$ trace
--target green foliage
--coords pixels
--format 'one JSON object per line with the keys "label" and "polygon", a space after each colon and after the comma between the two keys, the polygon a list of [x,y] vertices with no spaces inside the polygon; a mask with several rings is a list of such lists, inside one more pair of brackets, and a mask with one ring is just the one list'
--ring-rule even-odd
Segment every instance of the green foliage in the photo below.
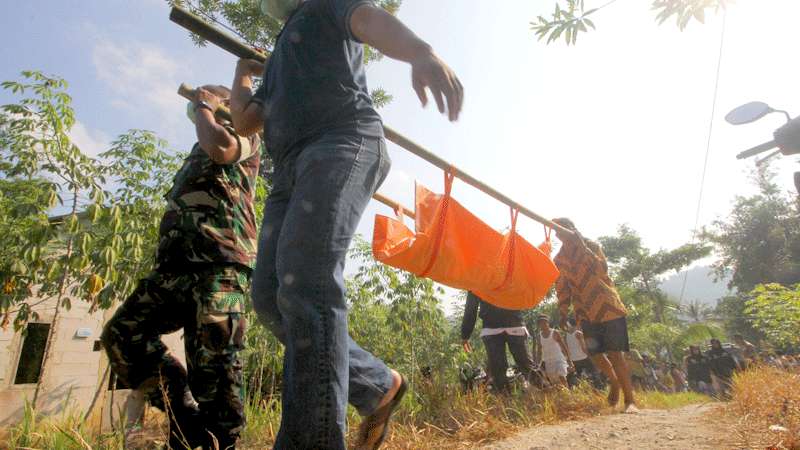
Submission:
{"label": "green foliage", "polygon": [[536,34],[539,40],[541,40],[547,37],[547,45],[553,42],[563,35],[567,45],[574,45],[577,41],[579,33],[588,31],[588,28],[595,29],[595,24],[588,16],[598,11],[599,8],[594,8],[589,10],[585,10],[584,0],[566,0],[566,6],[562,7],[560,2],[556,2],[554,11],[551,17],[538,16],[536,21],[531,23],[531,27]]}
{"label": "green foliage", "polygon": [[656,20],[660,25],[674,16],[676,20],[676,24],[681,30],[685,29],[692,19],[696,20],[701,23],[704,23],[705,19],[706,10],[713,9],[715,13],[725,9],[728,4],[732,3],[732,0],[654,0],[652,4],[652,9],[658,11]]}
{"label": "green foliage", "polygon": [[775,283],[757,286],[750,294],[751,298],[746,303],[745,311],[750,317],[755,327],[763,332],[768,342],[777,348],[786,349],[800,346],[800,283],[789,288]]}
{"label": "green foliage", "polygon": [[707,321],[713,317],[713,308],[698,300],[694,300],[680,306],[681,311],[689,317],[691,321],[697,323]]}
{"label": "green foliage", "polygon": [[753,182],[759,188],[758,193],[747,197],[738,196],[728,217],[715,221],[710,228],[704,229],[701,237],[714,246],[719,259],[713,266],[717,276],[721,278],[727,274],[731,275],[730,287],[735,288],[738,294],[720,299],[715,313],[724,323],[728,333],[739,333],[755,342],[765,337],[762,330],[751,318],[748,294],[761,284],[775,283],[786,286],[800,282],[800,211],[795,195],[780,190],[774,181],[774,172],[768,167],[762,167],[754,173]]}
{"label": "green foliage", "polygon": [[[75,120],[65,80],[32,71],[22,72],[22,81],[5,82],[1,85],[19,98],[17,102],[0,107],[0,228],[0,233],[10,238],[1,251],[5,257],[0,260],[0,277],[3,287],[0,297],[0,311],[4,316],[3,326],[7,325],[13,313],[16,329],[37,316],[28,300],[35,293],[40,302],[56,297],[59,307],[70,308],[72,299],[83,299],[91,303],[91,309],[106,307],[127,295],[152,261],[157,239],[158,221],[165,205],[163,195],[182,159],[165,151],[165,143],[148,131],[132,130],[112,143],[111,148],[96,158],[86,156],[68,136]],[[53,207],[68,210],[67,214],[47,219]]]}
{"label": "green foliage", "polygon": [[[18,256],[0,262],[0,274],[4,286],[0,308],[4,315],[3,325],[8,324],[10,308],[30,296],[36,285],[39,297],[57,297],[58,306],[70,307],[70,299],[64,295],[73,280],[88,278],[90,270],[87,241],[90,237],[84,222],[79,219],[78,211],[85,206],[98,207],[105,197],[101,185],[105,180],[96,160],[85,155],[70,139],[69,133],[75,121],[66,81],[34,71],[24,71],[21,81],[9,81],[2,83],[2,87],[18,98],[18,103],[0,106],[0,174],[4,185],[12,194],[23,193],[29,202],[45,198],[49,200],[38,206],[30,205],[21,211],[14,208],[14,197],[3,205],[11,209],[1,212],[12,220],[3,222],[9,229],[0,229],[0,233],[8,232],[15,237],[12,248],[19,251]],[[22,304],[15,318],[15,327],[21,327],[33,314],[28,304]],[[66,207],[69,213],[48,223],[44,218],[50,206]],[[19,229],[20,221],[27,223],[31,228]]]}
{"label": "green foliage", "polygon": [[458,366],[458,357],[461,353],[459,343],[441,308],[444,291],[430,280],[376,262],[372,256],[370,244],[357,236],[351,251],[351,257],[360,264],[357,273],[347,281],[348,301],[351,306],[349,320],[351,334],[360,345],[380,356],[391,366],[411,377],[416,377],[422,368],[428,368],[440,374],[446,373],[454,375]]}
{"label": "green foliage", "polygon": [[[588,17],[601,9],[613,4],[617,0],[610,0],[598,7],[585,10],[585,0],[564,0],[565,6],[561,5],[561,0],[556,0],[554,11],[550,17],[538,16],[536,21],[531,22],[531,27],[540,41],[547,38],[547,45],[563,37],[566,45],[573,45],[577,42],[578,34],[587,32],[589,28],[596,29],[594,22]],[[725,8],[734,0],[652,0],[652,10],[657,11],[656,20],[660,25],[672,17],[676,17],[676,23],[680,30],[684,30],[693,18],[703,24],[707,10],[713,9],[715,13]]]}
{"label": "green foliage", "polygon": [[716,324],[706,322],[686,325],[682,324],[676,324],[668,325],[660,323],[648,323],[632,329],[630,336],[632,347],[673,361],[678,361],[682,359],[689,345],[704,343],[713,338],[723,339],[725,335],[723,330]]}
{"label": "green foliage", "polygon": [[721,277],[728,273],[732,274],[730,285],[741,293],[748,293],[760,284],[771,283],[790,285],[800,282],[800,209],[795,195],[780,191],[774,180],[775,173],[767,167],[762,167],[754,173],[753,180],[760,190],[757,194],[747,197],[737,197],[730,213],[727,218],[715,221],[709,229],[705,229],[701,237],[713,245],[720,258],[713,266],[717,275]]}
{"label": "green foliage", "polygon": [[660,290],[659,286],[662,275],[673,271],[677,272],[697,260],[710,254],[710,247],[699,244],[685,244],[675,249],[652,252],[644,246],[638,234],[625,224],[619,227],[617,236],[608,236],[599,238],[611,267],[611,275],[619,286],[623,298],[632,310],[632,320],[635,325],[651,322],[664,323],[674,319],[679,305]]}

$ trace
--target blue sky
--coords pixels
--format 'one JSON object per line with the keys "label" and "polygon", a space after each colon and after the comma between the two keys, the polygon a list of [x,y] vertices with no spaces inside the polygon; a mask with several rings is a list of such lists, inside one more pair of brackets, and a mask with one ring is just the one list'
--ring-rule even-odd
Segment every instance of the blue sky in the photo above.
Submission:
{"label": "blue sky", "polygon": [[[722,17],[711,17],[706,25],[693,24],[682,34],[673,25],[656,26],[646,1],[622,1],[596,14],[597,32],[583,35],[575,48],[559,43],[549,46],[536,41],[528,22],[552,9],[553,0],[404,0],[399,17],[428,41],[459,75],[467,91],[463,119],[453,125],[431,108],[423,110],[410,87],[409,67],[387,59],[368,68],[370,85],[387,89],[396,99],[381,111],[387,123],[544,216],[571,216],[589,237],[612,233],[621,222],[631,224],[652,248],[677,246],[691,238],[709,121]],[[162,0],[11,1],[1,19],[0,80],[15,79],[22,69],[36,69],[68,79],[79,123],[73,131],[74,138],[88,154],[102,151],[114,137],[131,128],[149,128],[170,141],[172,148],[186,150],[193,142],[193,129],[184,116],[185,102],[175,94],[178,84],[229,83],[236,59],[213,47],[196,48],[186,32],[169,22],[166,2]],[[794,56],[800,32],[794,20],[800,15],[800,3],[795,0],[740,0],[729,12],[717,114],[700,223],[705,223],[728,211],[733,195],[750,192],[747,182],[748,163],[734,160],[735,153],[767,139],[782,120],[776,116],[746,127],[731,127],[721,120],[727,110],[749,100],[762,100],[797,113],[800,109],[800,63]],[[411,206],[414,179],[440,191],[442,173],[392,145],[393,171],[381,191]],[[493,226],[503,228],[508,222],[507,209],[469,187],[456,183],[453,195]],[[541,225],[521,219],[524,235],[537,244],[542,238]],[[378,204],[369,207],[359,230],[369,237],[373,214],[390,212]],[[783,168],[779,181],[790,190],[793,161],[784,158],[776,163]],[[1,92],[0,104],[13,99]],[[587,0],[587,7],[604,3]]]}

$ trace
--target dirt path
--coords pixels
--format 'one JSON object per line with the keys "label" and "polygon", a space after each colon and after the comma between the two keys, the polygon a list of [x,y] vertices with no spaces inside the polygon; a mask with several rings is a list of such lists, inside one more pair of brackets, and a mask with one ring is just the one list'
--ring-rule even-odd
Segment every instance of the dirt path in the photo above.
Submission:
{"label": "dirt path", "polygon": [[729,437],[730,429],[720,424],[713,424],[710,418],[721,405],[715,404],[694,405],[672,410],[643,410],[635,414],[617,414],[595,417],[587,420],[535,427],[509,439],[488,446],[484,450],[548,450],[578,448],[583,449],[627,449],[644,450],[667,449],[722,449],[731,448]]}

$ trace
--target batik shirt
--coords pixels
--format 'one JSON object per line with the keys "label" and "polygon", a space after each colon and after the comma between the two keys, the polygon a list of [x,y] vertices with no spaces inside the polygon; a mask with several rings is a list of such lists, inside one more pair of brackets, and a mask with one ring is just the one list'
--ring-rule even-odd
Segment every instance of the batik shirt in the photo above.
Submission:
{"label": "batik shirt", "polygon": [[556,284],[559,308],[563,318],[567,315],[570,304],[574,308],[577,322],[586,321],[590,323],[601,323],[627,316],[627,311],[618,294],[613,282],[608,274],[608,268],[606,259],[599,244],[585,239],[586,246],[571,244],[564,244],[554,261],[561,274]]}
{"label": "batik shirt", "polygon": [[257,232],[254,207],[254,199],[260,160],[260,142],[256,137],[248,138],[237,136],[232,127],[226,126],[227,131],[237,139],[241,153],[237,162],[225,165],[214,163],[200,145],[196,143],[175,177],[171,190],[165,195],[168,205],[160,225],[160,238],[157,256],[158,265],[181,270],[187,263],[208,263],[235,264],[252,268],[254,264],[257,244]]}

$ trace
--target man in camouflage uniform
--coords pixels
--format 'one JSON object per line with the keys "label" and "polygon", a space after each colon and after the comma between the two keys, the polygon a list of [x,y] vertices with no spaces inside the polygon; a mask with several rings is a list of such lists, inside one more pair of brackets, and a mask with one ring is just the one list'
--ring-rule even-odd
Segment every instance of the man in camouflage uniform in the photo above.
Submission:
{"label": "man in camouflage uniform", "polygon": [[[120,380],[143,393],[152,404],[170,412],[170,447],[175,448],[214,448],[214,438],[221,449],[234,447],[244,423],[242,397],[242,364],[238,354],[242,350],[245,327],[243,305],[256,252],[256,227],[253,203],[260,158],[258,139],[237,136],[230,124],[215,118],[213,111],[229,98],[229,90],[221,86],[207,86],[198,90],[197,97],[188,110],[195,123],[198,140],[174,179],[174,184],[166,196],[168,205],[160,226],[160,238],[154,271],[143,279],[105,327],[102,338],[113,371]],[[160,336],[183,328],[188,372],[168,351]]]}

